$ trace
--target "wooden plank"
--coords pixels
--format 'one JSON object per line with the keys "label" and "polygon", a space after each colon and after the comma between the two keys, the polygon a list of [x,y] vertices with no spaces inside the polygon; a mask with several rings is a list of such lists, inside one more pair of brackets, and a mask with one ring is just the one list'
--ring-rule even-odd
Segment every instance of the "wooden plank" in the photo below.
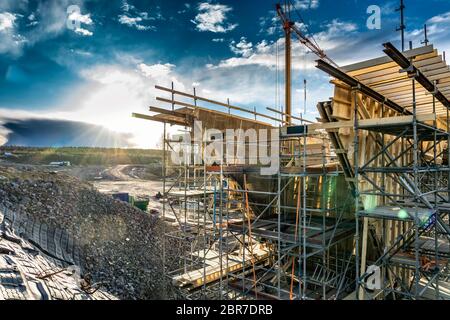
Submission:
{"label": "wooden plank", "polygon": [[[386,126],[393,125],[408,124],[413,122],[413,116],[396,116],[394,117],[390,117],[369,119],[359,120],[359,126],[360,128],[376,126],[381,125]],[[335,121],[337,122],[317,123],[307,125],[308,130],[332,129],[347,128],[353,128],[354,124],[354,121]],[[425,114],[417,115],[417,121],[424,122],[429,121],[433,121],[437,118],[435,114],[429,113],[431,114]]]}
{"label": "wooden plank", "polygon": [[[342,71],[348,73],[353,71],[357,71],[369,69],[391,63],[393,61],[388,57],[381,57],[357,63],[348,65],[340,68]],[[432,45],[412,49],[404,52],[405,56],[409,58],[426,54],[432,53],[435,51]]]}
{"label": "wooden plank", "polygon": [[[390,83],[386,83],[369,86],[374,90],[378,91],[395,88],[400,86],[404,86],[411,85],[411,79],[405,78],[407,79],[399,79]],[[429,77],[428,79],[431,81],[437,80],[439,85],[440,82],[441,84],[443,79],[448,79],[449,83],[450,81],[450,72],[446,72],[446,73]]]}
{"label": "wooden plank", "polygon": [[[415,61],[414,64],[417,67],[423,72],[430,71],[442,67],[442,68],[446,66],[445,62],[442,61],[442,56],[433,56],[432,58],[420,60],[421,61]],[[398,74],[399,70],[398,64],[394,66],[389,68],[371,72],[363,73],[354,77],[364,83],[365,80],[368,80],[373,78],[382,76],[390,74]]]}
{"label": "wooden plank", "polygon": [[[209,255],[209,259],[205,268],[204,267],[173,277],[173,284],[182,287],[186,287],[195,288],[199,287],[205,283],[209,283],[217,280],[221,277],[225,276],[230,272],[241,270],[244,266],[248,268],[248,264],[251,260],[255,263],[259,263],[267,259],[269,255],[269,250],[259,244],[252,245],[253,259],[249,249],[245,247],[245,258],[239,250],[229,253],[228,257],[225,253],[222,257],[222,265],[220,262],[221,258],[219,254]],[[193,255],[203,257],[203,252],[198,252]]]}
{"label": "wooden plank", "polygon": [[[426,103],[430,103],[431,104],[433,100],[433,97],[430,95],[424,95],[422,96],[416,96],[416,104]],[[392,100],[401,105],[408,104],[412,104],[413,100],[413,97],[404,97],[400,99],[392,99]]]}
{"label": "wooden plank", "polygon": [[161,113],[169,115],[176,116],[182,118],[186,117],[187,115],[186,113],[182,113],[177,111],[178,110],[169,110],[157,107],[151,106],[149,107],[149,111],[154,112]]}
{"label": "wooden plank", "polygon": [[[155,88],[161,90],[173,93],[179,95],[191,98],[195,100],[198,100],[213,104],[231,109],[232,109],[252,114],[256,116],[264,117],[275,121],[284,123],[285,121],[263,114],[256,112],[253,110],[246,109],[241,107],[239,107],[226,103],[224,103],[217,101],[194,95],[164,87],[156,85],[155,84]],[[171,103],[175,103],[175,101],[164,99],[170,101]]]}
{"label": "wooden plank", "polygon": [[180,118],[180,120],[170,119],[158,118],[154,116],[151,116],[143,114],[136,113],[132,113],[132,117],[147,120],[172,124],[184,126],[189,125],[191,125],[187,122],[183,120],[185,119]]}
{"label": "wooden plank", "polygon": [[[271,124],[248,118],[246,118],[215,110],[213,110],[197,106],[187,103],[179,101],[173,100],[168,99],[160,97],[156,97],[157,100],[163,102],[171,104],[174,104],[190,108],[203,110],[206,111],[211,112],[225,116],[236,118],[242,120],[251,122],[256,123],[267,126],[272,126]],[[280,121],[280,120],[269,116],[263,115],[262,116],[276,121]],[[258,116],[262,114],[257,113]]]}

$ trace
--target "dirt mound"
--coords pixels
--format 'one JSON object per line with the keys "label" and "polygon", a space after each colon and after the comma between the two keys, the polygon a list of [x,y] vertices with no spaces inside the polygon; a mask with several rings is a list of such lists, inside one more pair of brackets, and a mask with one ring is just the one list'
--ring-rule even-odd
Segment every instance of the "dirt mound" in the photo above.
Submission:
{"label": "dirt mound", "polygon": [[[113,199],[96,191],[91,185],[63,173],[51,173],[28,169],[0,167],[0,205],[17,213],[17,215],[31,219],[47,226],[65,230],[74,240],[81,253],[80,263],[83,273],[87,274],[96,282],[101,282],[108,291],[122,299],[157,299],[172,298],[172,289],[163,278],[162,248],[163,244],[163,222],[125,203]],[[165,253],[169,258],[178,254],[174,245],[169,245]]]}

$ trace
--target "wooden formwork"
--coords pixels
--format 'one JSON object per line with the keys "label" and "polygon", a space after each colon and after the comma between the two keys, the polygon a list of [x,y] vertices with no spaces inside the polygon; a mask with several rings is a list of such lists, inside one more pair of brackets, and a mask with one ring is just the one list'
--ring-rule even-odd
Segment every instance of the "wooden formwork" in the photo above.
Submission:
{"label": "wooden formwork", "polygon": [[[375,155],[390,152],[395,160],[391,164],[400,167],[405,167],[414,162],[414,149],[404,152],[408,145],[403,139],[399,139],[400,133],[412,126],[415,120],[425,129],[418,129],[418,134],[426,138],[419,142],[418,149],[422,150],[423,158],[419,159],[419,164],[429,161],[437,165],[441,165],[448,145],[447,137],[437,139],[433,132],[442,133],[443,137],[447,132],[448,100],[450,96],[450,69],[432,45],[405,52],[404,54],[425,77],[434,83],[436,92],[431,92],[417,81],[413,81],[411,74],[401,71],[399,65],[388,57],[379,58],[340,68],[351,80],[332,79],[334,94],[330,102],[318,106],[322,114],[327,113],[327,117],[322,117],[322,123],[309,125],[311,130],[322,129],[326,130],[339,140],[335,147],[338,153],[345,154],[351,171],[356,167],[364,167],[369,161],[374,168],[383,168],[391,160]],[[414,223],[406,221],[386,220],[364,217],[363,222],[361,247],[356,249],[361,251],[361,275],[365,272],[367,261],[374,260],[379,253],[375,242],[371,248],[370,230],[375,230],[375,236],[383,237],[385,249],[393,245]],[[367,178],[355,180],[351,177],[347,178],[357,185],[358,192],[364,194],[360,197],[362,204],[374,207],[384,205],[385,197],[370,198],[363,193],[374,190],[375,183],[384,194],[403,195],[402,186],[387,174],[380,174],[382,170],[377,172],[365,172]],[[364,93],[360,86],[376,91],[384,99],[377,99],[372,95]],[[432,96],[438,91],[440,95],[440,101]],[[407,272],[403,276],[408,279],[411,275]],[[358,136],[355,140],[355,128],[357,128]],[[413,139],[412,130],[409,139]],[[352,87],[349,82],[357,84]],[[397,109],[391,108],[394,104]],[[350,177],[354,172],[349,172]],[[368,183],[370,179],[373,183]]]}

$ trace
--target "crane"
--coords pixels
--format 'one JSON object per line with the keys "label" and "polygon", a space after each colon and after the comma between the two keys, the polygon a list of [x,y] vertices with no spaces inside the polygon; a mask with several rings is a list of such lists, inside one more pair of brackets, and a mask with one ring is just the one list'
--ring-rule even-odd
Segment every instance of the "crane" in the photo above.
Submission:
{"label": "crane", "polygon": [[335,66],[338,67],[336,63],[330,59],[318,45],[301,32],[294,22],[290,18],[290,5],[286,0],[285,9],[284,11],[280,3],[276,3],[276,8],[277,14],[282,23],[285,36],[285,112],[286,122],[290,124],[291,122],[291,102],[292,104],[291,95],[291,34],[294,33],[302,44],[304,45],[321,59],[326,61]]}

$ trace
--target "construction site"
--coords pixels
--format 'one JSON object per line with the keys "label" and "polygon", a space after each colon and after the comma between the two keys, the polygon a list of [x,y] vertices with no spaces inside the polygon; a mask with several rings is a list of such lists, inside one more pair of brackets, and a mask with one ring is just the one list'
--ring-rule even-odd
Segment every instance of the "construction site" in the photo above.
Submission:
{"label": "construction site", "polygon": [[[284,32],[284,106],[267,108],[264,112],[241,107],[191,92],[181,91],[174,87],[156,85],[158,106],[151,106],[148,114],[133,113],[135,118],[164,123],[162,210],[161,218],[166,222],[164,237],[184,249],[174,270],[165,269],[164,277],[185,299],[270,300],[450,300],[449,240],[450,236],[450,185],[449,148],[450,70],[443,53],[426,39],[424,46],[406,48],[402,26],[402,49],[389,42],[380,44],[377,58],[340,67],[313,41],[303,34],[291,18],[289,1],[275,7]],[[317,56],[316,67],[329,76],[334,93],[328,101],[315,101],[319,115],[314,122],[292,112],[291,41],[299,41]],[[254,143],[250,138],[242,140],[245,161],[234,156],[235,147],[228,148],[225,136],[228,130],[275,130],[276,134]],[[252,158],[250,150],[269,148],[278,158],[276,171],[269,174],[260,174],[266,165]],[[213,140],[233,155],[225,161],[221,157],[208,162],[203,156]],[[194,132],[200,121],[203,131],[214,128],[214,134],[194,140]],[[185,159],[201,158],[197,161],[174,162],[170,154],[181,150]],[[173,126],[190,139],[177,139],[167,131]],[[403,1],[401,7],[403,27]]]}

